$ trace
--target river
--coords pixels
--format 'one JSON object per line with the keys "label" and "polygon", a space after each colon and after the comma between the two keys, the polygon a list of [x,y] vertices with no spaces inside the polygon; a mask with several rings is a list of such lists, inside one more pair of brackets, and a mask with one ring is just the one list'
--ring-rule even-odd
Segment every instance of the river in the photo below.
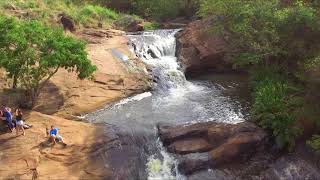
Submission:
{"label": "river", "polygon": [[161,180],[176,179],[180,180],[188,178],[178,173],[176,166],[177,161],[175,156],[166,152],[157,136],[156,127],[159,124],[187,124],[200,122],[213,121],[228,123],[237,123],[245,120],[249,118],[249,103],[248,96],[249,92],[248,87],[248,81],[245,76],[237,74],[213,74],[203,75],[193,79],[187,80],[175,56],[176,44],[175,34],[180,30],[157,30],[144,32],[137,34],[128,34],[132,51],[150,67],[154,81],[154,87],[152,91],[137,95],[108,106],[94,113],[90,114],[86,117],[90,122],[106,124],[121,140],[114,149],[109,152],[109,159],[115,168],[116,174],[119,174],[118,179],[140,179]]}

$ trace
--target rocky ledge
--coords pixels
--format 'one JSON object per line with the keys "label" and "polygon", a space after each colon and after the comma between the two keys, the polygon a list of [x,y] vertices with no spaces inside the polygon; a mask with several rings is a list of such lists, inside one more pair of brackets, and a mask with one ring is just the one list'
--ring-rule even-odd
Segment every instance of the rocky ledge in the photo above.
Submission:
{"label": "rocky ledge", "polygon": [[[207,123],[202,123],[191,125],[187,125],[173,126],[159,125],[158,130],[159,136],[165,146],[169,152],[181,155],[183,155],[178,167],[181,172],[188,175],[200,170],[208,168],[218,168],[230,163],[241,162],[246,160],[253,156],[255,153],[263,151],[264,148],[268,141],[268,136],[262,129],[249,122],[245,122],[237,124],[225,124],[213,122],[209,122]],[[203,153],[207,157],[199,156],[196,158],[190,158],[187,156],[193,153]]]}
{"label": "rocky ledge", "polygon": [[185,70],[187,76],[191,76],[210,71],[215,72],[223,72],[232,70],[232,64],[225,58],[226,44],[225,40],[220,36],[209,31],[214,23],[214,18],[204,20],[198,20],[191,23],[186,26],[183,31],[179,32],[177,35],[177,56],[182,65]]}

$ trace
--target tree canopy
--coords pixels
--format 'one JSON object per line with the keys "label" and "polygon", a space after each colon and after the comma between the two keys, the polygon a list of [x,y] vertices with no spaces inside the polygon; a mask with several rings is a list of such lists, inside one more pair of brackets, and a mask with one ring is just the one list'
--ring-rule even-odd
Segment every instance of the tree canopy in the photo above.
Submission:
{"label": "tree canopy", "polygon": [[297,125],[297,117],[295,116],[297,109],[301,107],[303,101],[299,83],[301,82],[300,75],[305,72],[307,65],[319,63],[320,50],[320,17],[317,1],[271,0],[203,0],[200,6],[199,15],[205,18],[210,17],[214,19],[211,31],[215,33],[219,33],[224,38],[227,43],[226,57],[232,60],[236,65],[249,67],[254,70],[252,77],[253,101],[252,113],[255,120],[263,127],[271,131],[274,136],[277,143],[280,147],[292,149],[295,143],[295,138],[301,133],[301,129]]}
{"label": "tree canopy", "polygon": [[228,55],[237,63],[242,65],[267,63],[271,61],[285,67],[290,65],[293,66],[300,62],[305,62],[319,57],[320,53],[318,50],[320,47],[316,40],[320,38],[320,18],[315,7],[311,4],[300,1],[287,5],[278,0],[257,0],[253,1],[233,0],[226,1],[220,0],[203,0],[199,13],[202,17],[217,16],[214,28],[225,36],[229,36],[229,48]]}
{"label": "tree canopy", "polygon": [[90,77],[96,69],[96,68],[87,57],[87,54],[85,50],[85,43],[68,36],[65,36],[62,29],[55,29],[47,27],[36,21],[19,21],[13,18],[4,17],[0,17],[0,66],[6,70],[9,78],[13,79],[13,85],[14,87],[18,86],[32,93],[33,100],[39,92],[39,89],[61,68],[71,71],[76,72],[79,78],[82,79]]}

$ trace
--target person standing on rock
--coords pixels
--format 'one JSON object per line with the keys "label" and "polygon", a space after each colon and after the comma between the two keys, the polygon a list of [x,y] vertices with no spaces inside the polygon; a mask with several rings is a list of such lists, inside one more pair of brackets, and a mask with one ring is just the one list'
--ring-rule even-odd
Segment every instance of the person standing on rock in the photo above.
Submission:
{"label": "person standing on rock", "polygon": [[25,136],[24,124],[22,118],[23,114],[21,110],[18,108],[16,111],[15,116],[16,114],[16,133],[17,137],[19,135],[19,131],[21,131],[24,133],[21,135]]}

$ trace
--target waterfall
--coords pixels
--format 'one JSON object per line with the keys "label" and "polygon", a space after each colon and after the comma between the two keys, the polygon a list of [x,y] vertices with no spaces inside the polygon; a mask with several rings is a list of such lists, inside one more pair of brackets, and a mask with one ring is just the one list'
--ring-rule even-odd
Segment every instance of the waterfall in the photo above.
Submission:
{"label": "waterfall", "polygon": [[[221,77],[214,75],[215,80],[208,80],[211,76],[205,80],[197,79],[187,81],[175,55],[176,47],[176,40],[175,35],[180,30],[156,30],[127,35],[129,42],[129,46],[136,56],[147,64],[155,82],[153,91],[140,94],[127,98],[106,107],[94,113],[87,114],[86,119],[94,123],[105,123],[110,130],[119,140],[119,145],[107,151],[108,156],[108,160],[116,173],[117,177],[132,177],[132,179],[167,180],[171,179],[184,180],[187,178],[180,175],[177,169],[178,157],[167,152],[158,138],[156,128],[157,124],[166,124],[170,125],[195,123],[202,122],[213,121],[229,123],[236,123],[244,120],[244,116],[241,112],[247,112],[246,106],[242,100],[234,90],[244,84],[225,77]],[[113,50],[112,53],[120,60],[125,62],[129,59],[122,55],[119,51]]]}
{"label": "waterfall", "polygon": [[176,29],[174,30],[160,30],[141,32],[141,34],[128,34],[129,39],[129,43],[133,51],[138,58],[142,59],[145,63],[151,67],[153,77],[157,90],[164,91],[174,87],[180,86],[186,84],[186,79],[179,65],[175,56],[176,48],[176,41],[175,34],[180,30]]}

